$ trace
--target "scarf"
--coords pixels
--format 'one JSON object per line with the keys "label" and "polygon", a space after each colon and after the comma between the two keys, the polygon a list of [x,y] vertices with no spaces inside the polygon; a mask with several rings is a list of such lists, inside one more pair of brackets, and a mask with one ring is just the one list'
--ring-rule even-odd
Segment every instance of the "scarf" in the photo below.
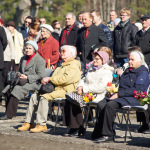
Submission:
{"label": "scarf", "polygon": [[26,56],[27,59],[26,66],[30,61],[35,55],[35,53],[32,54],[34,55]]}
{"label": "scarf", "polygon": [[102,65],[98,66],[94,66],[93,64],[92,68],[93,70],[97,70],[97,69],[101,68]]}
{"label": "scarf", "polygon": [[64,40],[66,40],[64,45],[67,45],[67,39],[71,31],[75,24],[73,24],[70,28],[67,34],[67,27],[65,28],[63,33],[62,36],[60,44],[61,47],[63,44]]}

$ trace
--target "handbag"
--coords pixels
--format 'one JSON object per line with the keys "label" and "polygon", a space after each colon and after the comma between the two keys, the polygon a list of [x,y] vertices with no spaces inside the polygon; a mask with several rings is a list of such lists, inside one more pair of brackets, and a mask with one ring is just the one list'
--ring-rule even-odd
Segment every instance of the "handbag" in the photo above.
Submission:
{"label": "handbag", "polygon": [[55,89],[55,87],[53,83],[51,82],[49,82],[44,85],[42,85],[38,93],[40,94],[44,94],[53,92]]}
{"label": "handbag", "polygon": [[81,108],[85,106],[86,106],[86,102],[83,101],[83,96],[76,94],[78,93],[72,92],[74,93],[67,93],[66,95],[66,99],[70,101],[70,102],[75,104],[81,107]]}
{"label": "handbag", "polygon": [[16,72],[14,71],[9,71],[7,74],[7,83],[11,83],[16,77]]}

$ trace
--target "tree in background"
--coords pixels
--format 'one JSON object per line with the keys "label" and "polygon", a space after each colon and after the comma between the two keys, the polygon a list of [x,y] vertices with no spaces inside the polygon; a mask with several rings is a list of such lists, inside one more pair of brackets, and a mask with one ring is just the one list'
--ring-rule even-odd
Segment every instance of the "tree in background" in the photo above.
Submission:
{"label": "tree in background", "polygon": [[52,24],[50,23],[54,20],[59,20],[62,25],[64,25],[65,18],[64,18],[68,11],[69,12],[73,12],[76,16],[78,12],[84,9],[85,0],[56,0],[51,1],[49,0],[45,0],[42,7],[39,8],[39,12],[38,16],[39,18],[43,17],[46,18],[47,22],[47,23]]}
{"label": "tree in background", "polygon": [[[52,21],[56,19],[62,24],[63,27],[64,23],[64,16],[65,16],[67,12],[73,12],[77,15],[79,11],[89,11],[93,9],[100,9],[101,13],[101,17],[105,22],[109,21],[109,14],[110,10],[115,10],[119,13],[121,9],[121,8],[126,7],[131,9],[132,15],[131,19],[135,21],[136,20],[143,14],[150,14],[150,0],[0,0],[0,15],[6,22],[9,20],[13,20],[15,21],[17,25],[22,24],[23,16],[22,18],[21,13],[25,15],[23,7],[24,8],[25,6],[23,5],[28,3],[30,11],[26,11],[27,15],[38,16],[39,18],[43,17],[47,19],[47,23],[51,24]],[[18,7],[22,7],[22,11],[18,12]],[[21,1],[25,2],[23,3],[25,4],[21,3]],[[36,10],[36,13],[35,11],[31,10]]]}

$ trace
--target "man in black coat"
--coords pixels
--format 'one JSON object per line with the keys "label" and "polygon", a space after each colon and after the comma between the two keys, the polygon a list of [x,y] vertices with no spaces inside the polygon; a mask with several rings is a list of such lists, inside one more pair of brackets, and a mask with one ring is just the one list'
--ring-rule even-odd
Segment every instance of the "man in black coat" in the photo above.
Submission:
{"label": "man in black coat", "polygon": [[134,43],[135,45],[140,47],[145,57],[145,60],[148,65],[150,65],[150,13],[149,15],[145,15],[141,17],[143,27],[142,30],[138,31],[135,37]]}
{"label": "man in black coat", "polygon": [[96,9],[94,10],[92,10],[91,13],[93,17],[93,24],[94,24],[98,27],[103,29],[106,37],[107,38],[111,49],[113,49],[113,44],[112,33],[108,27],[102,23],[101,17],[101,13],[100,10]]}
{"label": "man in black coat", "polygon": [[3,27],[0,26],[0,104],[2,100],[1,97],[2,99],[2,93],[1,93],[3,89],[3,84],[2,77],[3,79],[2,75],[2,71],[4,66],[4,59],[3,52],[5,49],[7,45],[7,39],[6,34]]}
{"label": "man in black coat", "polygon": [[137,34],[138,29],[135,25],[130,22],[130,18],[131,12],[129,9],[125,8],[124,8],[120,11],[120,15],[121,21],[116,27],[114,30],[114,35],[113,33],[114,39],[114,45],[113,49],[115,64],[116,62],[118,67],[122,67],[124,63],[127,63],[128,61],[128,48],[132,46],[133,46],[133,42],[135,37],[136,32]]}
{"label": "man in black coat", "polygon": [[62,30],[59,41],[60,47],[64,45],[69,45],[76,46],[77,34],[78,28],[75,24],[76,17],[75,16],[73,13],[68,13],[66,16],[65,20],[66,24],[66,27]]}
{"label": "man in black coat", "polygon": [[77,47],[78,51],[78,55],[84,63],[85,64],[90,63],[88,62],[92,61],[92,55],[91,51],[95,49],[95,48],[99,48],[101,46],[107,46],[109,47],[108,41],[104,33],[103,29],[98,27],[93,24],[92,25],[93,17],[90,12],[86,12],[84,13],[83,14],[83,25],[85,26],[78,31]]}

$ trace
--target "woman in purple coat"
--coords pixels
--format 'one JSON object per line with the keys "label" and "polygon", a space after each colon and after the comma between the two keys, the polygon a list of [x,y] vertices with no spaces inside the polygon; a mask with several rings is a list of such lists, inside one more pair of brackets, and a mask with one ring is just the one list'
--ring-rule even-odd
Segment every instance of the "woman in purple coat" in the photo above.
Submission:
{"label": "woman in purple coat", "polygon": [[96,117],[96,124],[94,130],[92,134],[92,139],[94,139],[94,141],[98,143],[102,142],[111,141],[114,139],[115,131],[113,130],[113,126],[116,115],[116,109],[129,105],[134,106],[140,105],[139,101],[138,100],[134,98],[134,90],[139,91],[147,91],[147,90],[149,86],[149,81],[148,70],[143,64],[144,60],[143,59],[144,57],[142,53],[138,51],[134,51],[129,54],[129,68],[126,69],[122,75],[120,79],[119,90],[118,88],[118,93],[115,93],[114,95],[107,99],[105,99],[99,102],[97,108]]}

